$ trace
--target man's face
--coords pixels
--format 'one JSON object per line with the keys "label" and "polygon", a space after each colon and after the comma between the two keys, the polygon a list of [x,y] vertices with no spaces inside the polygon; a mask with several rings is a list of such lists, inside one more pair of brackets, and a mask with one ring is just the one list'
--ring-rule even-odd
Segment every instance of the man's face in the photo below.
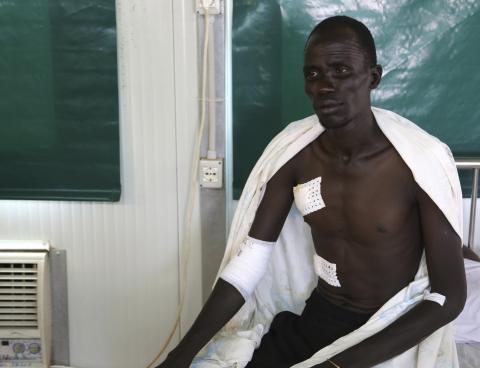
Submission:
{"label": "man's face", "polygon": [[369,65],[365,54],[352,32],[335,32],[328,36],[313,36],[309,42],[305,51],[304,66],[304,72],[305,92],[310,98],[316,113],[323,126],[328,129],[334,129],[343,127],[356,118],[360,119],[370,112],[370,91],[378,85],[381,75],[381,70],[379,66],[373,67]]}

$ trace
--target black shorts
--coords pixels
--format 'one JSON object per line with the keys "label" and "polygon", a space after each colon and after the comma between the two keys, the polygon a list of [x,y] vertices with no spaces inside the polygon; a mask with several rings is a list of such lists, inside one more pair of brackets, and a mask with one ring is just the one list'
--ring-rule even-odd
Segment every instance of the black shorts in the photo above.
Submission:
{"label": "black shorts", "polygon": [[255,350],[252,359],[245,368],[271,368],[289,367],[309,358],[320,349],[329,345],[334,341],[358,328],[368,320],[373,313],[365,314],[351,311],[332,304],[325,299],[314,289],[300,317],[292,312],[285,311],[276,315],[267,334],[263,336],[260,346]]}

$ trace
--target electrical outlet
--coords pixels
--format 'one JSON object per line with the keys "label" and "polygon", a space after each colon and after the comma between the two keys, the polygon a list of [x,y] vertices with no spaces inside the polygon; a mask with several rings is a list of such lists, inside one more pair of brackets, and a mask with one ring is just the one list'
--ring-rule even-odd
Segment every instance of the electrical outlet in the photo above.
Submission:
{"label": "electrical outlet", "polygon": [[208,8],[209,14],[213,14],[213,15],[222,13],[222,7],[221,0],[196,0],[196,9],[197,13],[202,14],[206,13],[205,12],[204,5],[204,1],[208,6]]}
{"label": "electrical outlet", "polygon": [[199,166],[199,181],[201,186],[205,188],[222,188],[223,182],[223,159],[201,159]]}

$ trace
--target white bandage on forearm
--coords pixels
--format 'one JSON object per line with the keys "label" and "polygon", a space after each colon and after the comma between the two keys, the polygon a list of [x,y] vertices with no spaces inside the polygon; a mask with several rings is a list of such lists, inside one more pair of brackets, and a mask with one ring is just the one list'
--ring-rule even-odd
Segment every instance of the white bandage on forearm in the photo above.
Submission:
{"label": "white bandage on forearm", "polygon": [[422,300],[426,300],[438,303],[441,306],[443,306],[446,300],[446,298],[444,295],[437,293],[431,293],[427,290],[425,290],[424,293],[424,299]]}
{"label": "white bandage on forearm", "polygon": [[247,236],[239,252],[228,263],[220,275],[221,278],[231,284],[241,293],[246,301],[253,291],[258,283],[265,274],[270,257],[274,247],[275,242],[268,242],[260,240]]}

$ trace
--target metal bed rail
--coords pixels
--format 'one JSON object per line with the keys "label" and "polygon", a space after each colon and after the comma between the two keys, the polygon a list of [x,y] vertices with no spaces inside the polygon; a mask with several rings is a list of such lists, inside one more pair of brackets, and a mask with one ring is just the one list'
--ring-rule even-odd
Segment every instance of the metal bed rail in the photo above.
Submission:
{"label": "metal bed rail", "polygon": [[470,169],[473,170],[472,183],[472,190],[470,210],[470,216],[468,236],[468,241],[467,246],[473,249],[475,232],[476,214],[479,181],[480,163],[480,158],[455,158],[457,169],[462,170]]}

